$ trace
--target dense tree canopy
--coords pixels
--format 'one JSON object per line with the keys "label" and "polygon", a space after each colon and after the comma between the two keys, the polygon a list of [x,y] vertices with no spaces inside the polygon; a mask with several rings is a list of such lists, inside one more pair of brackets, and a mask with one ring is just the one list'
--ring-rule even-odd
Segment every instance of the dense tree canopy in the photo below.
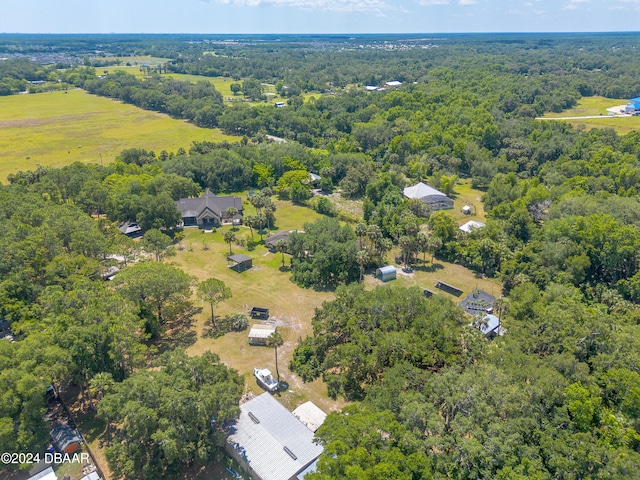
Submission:
{"label": "dense tree canopy", "polygon": [[115,386],[113,392],[106,395],[100,402],[99,415],[114,426],[111,445],[107,450],[107,457],[116,478],[178,478],[185,466],[196,464],[201,465],[220,458],[223,446],[224,436],[220,427],[226,421],[237,417],[239,410],[238,404],[243,386],[242,378],[234,371],[223,365],[215,354],[208,352],[200,357],[188,357],[183,351],[176,351],[163,358],[159,369],[152,371],[141,371]]}

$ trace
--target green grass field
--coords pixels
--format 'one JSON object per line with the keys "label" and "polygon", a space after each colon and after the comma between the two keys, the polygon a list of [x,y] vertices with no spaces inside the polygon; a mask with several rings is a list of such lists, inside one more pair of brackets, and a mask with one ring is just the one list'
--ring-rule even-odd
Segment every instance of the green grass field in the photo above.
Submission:
{"label": "green grass field", "polygon": [[593,96],[591,97],[582,97],[576,106],[572,108],[559,113],[548,113],[543,116],[546,118],[552,118],[572,116],[608,115],[607,109],[615,106],[627,104],[628,100],[626,99],[614,99],[597,96]]}
{"label": "green grass field", "polygon": [[[226,103],[239,102],[244,102],[253,105],[259,105],[270,104],[281,101],[286,103],[287,99],[276,94],[275,85],[264,84],[264,93],[268,95],[266,100],[257,102],[248,101],[241,95],[237,96],[233,95],[230,86],[233,83],[241,83],[242,80],[238,81],[228,77],[210,77],[206,76],[174,73],[162,74],[164,78],[172,78],[179,81],[187,81],[194,83],[202,80],[210,82],[223,96]],[[96,72],[99,76],[105,73],[112,73],[118,71],[123,71],[142,79],[145,75],[141,67],[144,62],[137,64],[130,62],[131,66],[122,65],[118,66],[100,67],[96,67]],[[303,93],[302,96],[306,102],[312,97],[318,98],[322,95],[318,93]]]}
{"label": "green grass field", "polygon": [[207,140],[216,142],[226,140],[234,141],[236,137],[227,136],[216,130],[200,128],[181,120],[173,119],[166,115],[147,111],[106,98],[91,95],[81,90],[73,90],[66,92],[53,92],[38,94],[0,97],[0,181],[5,183],[8,173],[34,169],[39,165],[59,167],[76,162],[110,163],[123,149],[137,147],[158,152],[164,150],[175,152],[180,147],[187,149],[193,141]]}
{"label": "green grass field", "polygon": [[[176,257],[170,259],[199,281],[212,277],[223,280],[232,292],[232,297],[219,305],[215,311],[217,317],[247,312],[254,306],[270,308],[271,319],[276,321],[285,341],[284,346],[279,349],[279,366],[281,377],[290,384],[289,391],[282,394],[281,401],[294,409],[297,404],[311,399],[327,411],[337,408],[344,403],[330,400],[326,394],[326,389],[321,381],[305,384],[288,370],[289,361],[299,339],[311,334],[311,321],[316,307],[335,297],[333,293],[300,288],[290,280],[290,272],[281,270],[281,254],[272,254],[262,245],[251,251],[232,244],[232,251],[249,255],[253,260],[253,268],[242,273],[231,270],[227,261],[229,246],[223,241],[223,234],[232,227],[225,226],[212,233],[205,233],[195,228],[185,229],[185,238],[182,243],[183,250],[178,249]],[[253,367],[267,367],[275,373],[274,349],[249,345],[247,339],[248,331],[227,334],[215,339],[204,335],[210,326],[210,308],[202,303],[203,309],[194,326],[198,338],[188,349],[189,354],[198,355],[209,350],[218,354],[226,364],[237,370],[244,376],[248,389],[257,393],[261,392],[253,376]],[[315,211],[283,201],[276,201],[277,227],[282,230],[300,229],[307,222],[311,222],[320,217]],[[235,233],[237,238],[247,239],[250,235],[250,229],[241,225]],[[253,206],[245,204],[245,215],[253,214]],[[285,254],[285,264],[289,266],[289,259]],[[259,235],[254,232],[255,240],[259,240]]]}
{"label": "green grass field", "polygon": [[576,128],[584,128],[588,130],[595,128],[612,128],[621,134],[625,134],[631,131],[640,129],[640,116],[628,117],[608,117],[608,113],[607,108],[624,105],[628,102],[628,99],[613,99],[596,96],[591,97],[582,97],[576,106],[572,108],[559,113],[546,113],[543,118],[554,118],[588,116],[601,115],[601,118],[565,120]]}

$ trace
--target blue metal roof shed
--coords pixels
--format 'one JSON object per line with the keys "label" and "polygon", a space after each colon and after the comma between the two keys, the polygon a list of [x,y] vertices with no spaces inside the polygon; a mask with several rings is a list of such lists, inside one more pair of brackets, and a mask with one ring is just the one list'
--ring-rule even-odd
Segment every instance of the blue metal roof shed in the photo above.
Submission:
{"label": "blue metal roof shed", "polygon": [[393,266],[384,266],[376,269],[376,278],[378,278],[382,281],[385,282],[396,279],[396,268]]}

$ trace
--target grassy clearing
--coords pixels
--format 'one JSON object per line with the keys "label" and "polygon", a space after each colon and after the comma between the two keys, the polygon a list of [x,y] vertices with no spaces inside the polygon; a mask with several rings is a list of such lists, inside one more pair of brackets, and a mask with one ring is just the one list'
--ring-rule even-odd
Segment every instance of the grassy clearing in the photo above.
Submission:
{"label": "grassy clearing", "polygon": [[[228,267],[229,246],[223,241],[223,234],[232,227],[225,226],[212,233],[206,233],[194,228],[186,229],[183,247],[172,260],[199,281],[212,277],[223,280],[234,296],[218,306],[215,312],[217,317],[248,312],[253,305],[270,308],[271,321],[276,321],[286,343],[278,350],[279,368],[282,379],[289,383],[289,390],[280,394],[280,401],[291,409],[310,398],[327,412],[341,407],[345,402],[328,399],[326,389],[320,381],[305,384],[295,375],[288,370],[288,364],[299,339],[312,333],[311,320],[317,307],[334,298],[334,293],[302,289],[290,281],[290,271],[281,268],[281,254],[272,254],[262,245],[251,251],[232,244],[233,253],[243,253],[253,257],[253,269],[238,274]],[[208,305],[201,304],[203,311],[196,319],[193,327],[197,333],[197,338],[186,350],[193,355],[199,355],[207,351],[217,353],[224,362],[244,376],[247,390],[262,393],[253,376],[253,367],[267,367],[275,373],[274,349],[249,345],[247,339],[248,331],[227,334],[215,339],[206,335],[210,327],[210,311]],[[293,205],[289,202],[277,201],[277,227],[282,230],[301,229],[304,223],[319,218],[318,214],[307,208]],[[249,229],[243,226],[237,228],[236,236],[243,239],[250,235]],[[253,214],[253,208],[247,204],[245,214]],[[260,236],[254,232],[255,240]],[[287,267],[289,262],[285,254]],[[261,322],[253,321],[249,325]]]}
{"label": "grassy clearing", "polygon": [[619,134],[623,135],[636,130],[640,130],[640,117],[636,116],[626,117],[610,117],[604,116],[601,118],[585,119],[569,120],[565,120],[575,128],[589,130],[597,128],[599,129],[612,128]]}
{"label": "grassy clearing", "polygon": [[[230,85],[233,83],[242,83],[242,80],[235,80],[230,77],[211,77],[199,75],[173,73],[161,74],[166,78],[171,78],[180,81],[187,81],[193,83],[204,80],[210,82],[223,95],[225,103],[239,102],[246,103],[250,105],[270,105],[276,102],[287,102],[288,98],[277,95],[275,85],[267,84],[263,84],[264,92],[267,96],[267,100],[255,102],[246,100],[242,95],[234,95],[231,90]],[[113,73],[117,71],[123,71],[142,79],[146,75],[141,67],[142,63],[138,64],[132,64],[129,66],[124,65],[104,67],[96,67],[96,72],[100,75]],[[302,96],[306,102],[312,97],[318,98],[322,95],[318,93],[303,93]]]}
{"label": "grassy clearing", "polygon": [[218,130],[200,128],[181,120],[175,120],[166,115],[147,111],[106,98],[91,95],[81,90],[73,90],[66,92],[53,92],[30,95],[17,95],[0,98],[0,181],[4,181],[9,173],[33,169],[40,165],[59,167],[78,161],[95,163],[112,161],[123,149],[138,147],[158,152],[163,149],[175,152],[179,147],[188,148],[193,141],[207,140],[216,142],[224,140],[234,141],[237,137],[225,136]]}
{"label": "grassy clearing", "polygon": [[548,113],[542,118],[553,118],[589,116],[598,115],[603,117],[599,118],[586,119],[564,120],[571,124],[574,128],[583,128],[587,130],[598,128],[613,128],[620,134],[625,134],[631,131],[640,129],[640,117],[636,116],[632,117],[608,117],[608,108],[624,105],[629,101],[626,99],[613,99],[597,96],[592,97],[583,97],[576,106],[572,108],[559,113]]}
{"label": "grassy clearing", "polygon": [[[462,224],[468,221],[473,220],[484,222],[486,218],[486,214],[483,206],[482,199],[484,193],[480,190],[473,188],[469,179],[459,181],[455,188],[454,203],[454,208],[447,211],[455,220]],[[473,215],[467,215],[462,212],[462,209],[466,204],[472,208]]]}
{"label": "grassy clearing", "polygon": [[[501,283],[496,279],[483,278],[472,271],[460,265],[448,263],[437,259],[432,263],[429,254],[426,258],[426,263],[423,263],[423,257],[420,253],[418,264],[413,266],[413,273],[405,274],[402,270],[400,265],[395,265],[398,271],[397,280],[384,284],[379,280],[375,278],[375,271],[366,272],[365,284],[369,289],[381,285],[390,285],[398,283],[404,286],[417,286],[428,289],[446,297],[458,303],[475,289],[479,288],[497,297],[501,296]],[[442,281],[462,290],[463,294],[457,297],[435,288],[437,281]],[[399,254],[399,250],[393,253]],[[389,258],[393,258],[390,253]]]}
{"label": "grassy clearing", "polygon": [[577,106],[559,113],[548,113],[543,116],[546,118],[554,118],[572,116],[608,115],[607,109],[615,106],[627,104],[628,99],[614,99],[597,96],[591,97],[584,97],[579,100]]}
{"label": "grassy clearing", "polygon": [[[156,66],[161,65],[171,60],[172,59],[167,58],[147,56],[125,56],[121,57],[113,57],[108,60],[118,60],[122,62],[122,66],[126,66],[127,62],[128,63],[133,66],[139,66],[143,65]],[[94,61],[100,61],[105,60],[101,57],[92,57],[91,60]],[[96,67],[98,70],[103,67]]]}

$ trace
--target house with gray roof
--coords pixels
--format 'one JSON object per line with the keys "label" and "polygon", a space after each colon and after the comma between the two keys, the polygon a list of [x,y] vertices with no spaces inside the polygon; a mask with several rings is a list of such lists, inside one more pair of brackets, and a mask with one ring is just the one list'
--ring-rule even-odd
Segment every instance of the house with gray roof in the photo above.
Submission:
{"label": "house with gray roof", "polygon": [[[242,198],[233,196],[216,196],[208,188],[200,198],[183,198],[176,201],[176,205],[182,216],[182,221],[184,226],[198,226],[202,228],[208,228],[218,226],[225,222],[241,223],[242,217]],[[231,216],[227,213],[230,208],[235,208],[237,213]]]}
{"label": "house with gray roof", "polygon": [[418,199],[427,205],[432,210],[451,209],[454,205],[454,200],[436,189],[421,182],[419,183],[413,186],[404,188],[403,193],[406,198],[413,199]]}
{"label": "house with gray roof", "polygon": [[226,450],[253,479],[268,480],[302,480],[306,474],[315,470],[315,463],[323,450],[323,446],[314,442],[314,433],[280,403],[269,393],[264,393],[241,405],[239,418],[230,426]]}

